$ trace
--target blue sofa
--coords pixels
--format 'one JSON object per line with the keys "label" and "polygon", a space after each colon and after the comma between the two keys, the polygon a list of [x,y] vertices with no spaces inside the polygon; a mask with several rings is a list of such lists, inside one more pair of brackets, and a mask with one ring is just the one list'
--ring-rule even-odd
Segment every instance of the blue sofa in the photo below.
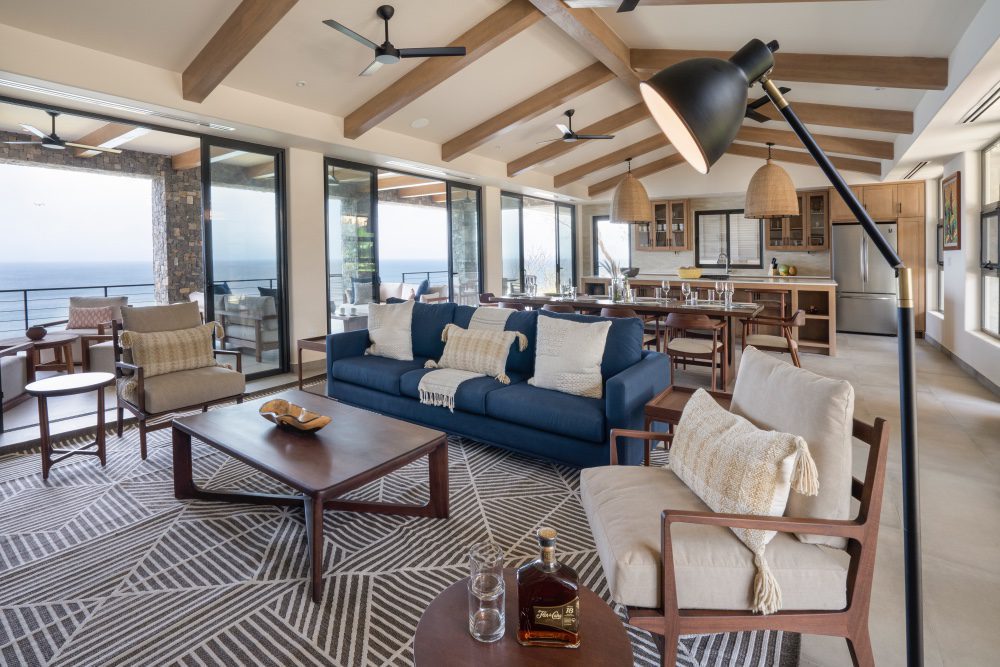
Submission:
{"label": "blue sofa", "polygon": [[[436,304],[414,303],[412,327],[413,361],[405,361],[363,355],[369,344],[367,329],[330,335],[327,339],[327,393],[331,398],[380,413],[521,452],[584,468],[608,463],[609,433],[612,428],[643,428],[645,403],[669,384],[669,362],[663,354],[642,350],[642,323],[637,319],[612,319],[603,360],[604,398],[586,398],[531,386],[527,382],[533,372],[538,317],[559,317],[582,321],[599,321],[603,318],[536,311],[514,312],[505,327],[526,334],[529,344],[523,352],[513,345],[506,368],[511,381],[508,386],[486,376],[462,383],[456,395],[455,411],[419,403],[418,385],[425,372],[424,363],[430,358],[439,359],[444,348],[440,333],[449,322],[467,328],[475,308],[448,303]],[[628,463],[640,463],[642,447],[621,447],[619,454]]]}

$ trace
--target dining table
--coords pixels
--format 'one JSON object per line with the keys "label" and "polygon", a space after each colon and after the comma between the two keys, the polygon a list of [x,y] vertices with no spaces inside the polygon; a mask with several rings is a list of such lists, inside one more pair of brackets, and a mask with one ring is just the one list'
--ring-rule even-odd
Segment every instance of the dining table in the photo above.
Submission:
{"label": "dining table", "polygon": [[734,320],[754,317],[764,310],[764,304],[749,302],[732,302],[728,304],[721,300],[705,300],[659,299],[652,297],[637,297],[632,301],[616,301],[598,296],[578,295],[574,297],[546,295],[509,294],[501,297],[493,297],[492,301],[498,303],[514,303],[533,308],[541,308],[548,304],[562,304],[571,306],[577,311],[585,314],[591,311],[598,313],[604,307],[625,308],[635,311],[637,315],[662,317],[672,313],[682,313],[708,316],[726,321],[726,352],[723,356],[727,371],[726,376],[733,377],[728,371],[732,366],[734,354]]}

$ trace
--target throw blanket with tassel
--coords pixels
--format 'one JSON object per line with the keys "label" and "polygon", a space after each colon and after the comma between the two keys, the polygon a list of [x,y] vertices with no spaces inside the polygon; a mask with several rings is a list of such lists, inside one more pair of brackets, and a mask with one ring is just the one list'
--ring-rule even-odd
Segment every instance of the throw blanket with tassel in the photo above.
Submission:
{"label": "throw blanket with tassel", "polygon": [[527,346],[527,339],[523,333],[503,330],[507,319],[514,310],[494,308],[478,308],[471,319],[468,330],[453,324],[447,325],[442,333],[442,340],[447,344],[440,361],[429,360],[424,367],[435,369],[425,374],[418,385],[421,404],[445,407],[454,412],[455,397],[460,386],[465,381],[479,377],[489,376],[504,384],[509,384],[510,380],[505,371],[507,358],[512,344],[517,341],[522,352]]}

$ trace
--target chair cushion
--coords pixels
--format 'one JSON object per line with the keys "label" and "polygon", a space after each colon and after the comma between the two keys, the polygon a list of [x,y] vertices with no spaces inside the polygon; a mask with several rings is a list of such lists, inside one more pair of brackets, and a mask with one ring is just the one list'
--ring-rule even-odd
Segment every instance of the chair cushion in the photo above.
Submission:
{"label": "chair cushion", "polygon": [[[807,442],[818,472],[819,494],[811,497],[792,494],[786,508],[786,515],[794,517],[836,519],[850,519],[852,472],[852,446],[854,391],[849,382],[823,377],[748,346],[743,353],[734,389],[731,411],[748,419],[759,427],[799,435]],[[799,539],[805,542],[841,547],[846,546],[846,539],[811,535],[799,535]]]}
{"label": "chair cushion", "polygon": [[105,341],[90,345],[88,350],[89,358],[89,370],[93,372],[104,372],[115,373],[115,367],[113,341]]}
{"label": "chair cushion", "polygon": [[[666,350],[682,354],[686,353],[691,354],[710,354],[713,349],[713,345],[712,340],[696,338],[682,338],[678,337],[669,339]],[[722,341],[716,341],[715,348],[717,349],[722,347]]]}
{"label": "chair cushion", "polygon": [[486,398],[486,415],[497,419],[573,438],[595,442],[605,442],[608,437],[603,400],[573,395],[520,383],[489,392]]}
{"label": "chair cushion", "polygon": [[[744,342],[749,346],[754,346],[760,348],[774,348],[789,349],[789,341],[783,336],[763,334],[753,334],[747,336]],[[797,341],[791,340],[792,347],[797,348]]]}
{"label": "chair cushion", "polygon": [[27,359],[23,353],[0,357],[0,392],[4,401],[13,399],[23,394],[27,381]]}
{"label": "chair cushion", "polygon": [[123,307],[121,311],[123,329],[142,333],[166,331],[171,331],[199,326],[202,322],[197,302],[189,301],[181,303],[161,306],[135,307]]}
{"label": "chair cushion", "polygon": [[331,371],[331,376],[335,379],[390,394],[401,395],[400,386],[401,377],[406,373],[418,369],[422,369],[426,359],[421,357],[410,360],[400,360],[368,355],[337,359],[330,365]]}
{"label": "chair cushion", "polygon": [[[218,365],[155,376],[144,380],[146,413],[162,413],[226,398],[241,395],[245,389],[245,375]],[[137,402],[134,386],[127,381],[131,378],[119,379],[118,390],[123,397],[133,403]]]}
{"label": "chair cushion", "polygon": [[601,373],[601,365],[608,333],[611,325],[610,321],[578,322],[549,316],[545,310],[539,315],[534,376],[527,381],[534,386],[594,398],[601,398],[603,394],[603,379]]}
{"label": "chair cushion", "polygon": [[400,360],[413,360],[413,348],[411,335],[414,301],[405,301],[397,304],[370,304],[368,328],[371,345],[365,354]]}
{"label": "chair cushion", "polygon": [[[487,396],[492,392],[518,383],[522,383],[527,379],[523,376],[514,374],[509,376],[510,385],[505,385],[491,377],[483,377],[473,378],[461,383],[455,395],[455,409],[472,414],[487,415]],[[400,380],[400,394],[419,400],[419,384],[421,379],[434,369],[421,368],[404,373]]]}
{"label": "chair cushion", "polygon": [[[580,490],[583,503],[612,596],[617,602],[635,607],[656,608],[662,604],[661,535],[660,511],[667,509],[709,511],[708,507],[668,469],[659,467],[629,466],[605,466],[581,470]],[[755,569],[752,554],[728,528],[675,523],[671,531],[678,604],[681,609],[720,609],[749,610],[752,604]],[[801,542],[787,533],[778,533],[768,546],[766,556],[770,569],[782,589],[784,610],[839,610],[845,607],[849,557],[844,552]]]}

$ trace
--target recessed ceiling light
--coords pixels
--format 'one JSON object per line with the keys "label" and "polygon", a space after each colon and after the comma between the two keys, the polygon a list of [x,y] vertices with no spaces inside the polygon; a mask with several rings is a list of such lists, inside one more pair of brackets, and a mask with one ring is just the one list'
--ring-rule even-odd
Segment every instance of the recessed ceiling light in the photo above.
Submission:
{"label": "recessed ceiling light", "polygon": [[427,127],[430,123],[429,119],[425,118],[418,118],[413,120],[410,124],[411,128],[418,129],[422,128]]}
{"label": "recessed ceiling light", "polygon": [[299,80],[294,84],[298,87],[305,87],[308,83],[304,80]]}

